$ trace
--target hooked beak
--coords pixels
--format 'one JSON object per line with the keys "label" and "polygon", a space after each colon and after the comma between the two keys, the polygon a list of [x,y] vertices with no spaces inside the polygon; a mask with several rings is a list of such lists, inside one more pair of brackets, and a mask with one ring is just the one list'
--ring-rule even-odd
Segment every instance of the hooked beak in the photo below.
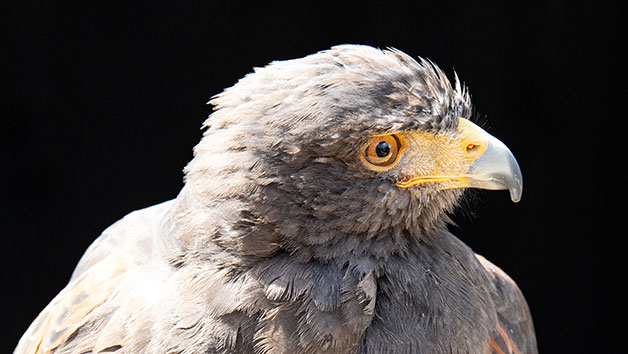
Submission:
{"label": "hooked beak", "polygon": [[[442,165],[446,167],[435,168],[432,173],[413,175],[395,185],[400,188],[407,188],[428,183],[434,184],[437,189],[466,188],[476,188],[494,190],[503,190],[508,189],[513,202],[520,202],[523,184],[521,171],[515,158],[508,148],[500,141],[473,123],[463,118],[459,118],[458,133],[453,139],[447,139],[447,143],[440,144],[438,149],[441,159],[456,162]],[[412,138],[408,137],[407,141],[412,141]],[[419,133],[416,135],[423,135],[426,133]],[[424,165],[421,170],[425,170]]]}

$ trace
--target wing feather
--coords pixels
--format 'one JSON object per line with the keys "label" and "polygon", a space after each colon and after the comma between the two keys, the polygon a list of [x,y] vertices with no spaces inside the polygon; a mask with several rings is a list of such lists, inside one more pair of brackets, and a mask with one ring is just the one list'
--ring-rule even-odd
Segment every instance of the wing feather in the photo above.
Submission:
{"label": "wing feather", "polygon": [[[156,206],[131,213],[107,229],[88,249],[77,266],[68,284],[39,315],[29,327],[18,343],[13,354],[40,354],[64,352],[112,352],[125,346],[125,331],[138,331],[129,327],[129,321],[139,325],[140,321],[133,317],[134,297],[142,296],[134,286],[141,282],[143,286],[142,291],[148,292],[158,284],[154,279],[167,275],[159,273],[160,268],[153,266],[155,243],[155,230],[170,203],[163,203]],[[143,267],[141,272],[136,272],[140,267]]]}
{"label": "wing feather", "polygon": [[491,297],[496,306],[498,321],[498,326],[494,330],[491,338],[488,344],[490,353],[503,354],[533,354],[538,353],[533,325],[531,315],[527,304],[523,295],[514,281],[504,272],[498,267],[494,265],[483,257],[476,254],[477,258],[488,273],[492,280]]}
{"label": "wing feather", "polygon": [[122,282],[127,266],[121,257],[115,257],[99,263],[70,282],[52,301],[40,314],[30,326],[18,344],[15,353],[32,354],[51,353],[68,339],[90,319],[90,314],[107,300],[118,285]]}

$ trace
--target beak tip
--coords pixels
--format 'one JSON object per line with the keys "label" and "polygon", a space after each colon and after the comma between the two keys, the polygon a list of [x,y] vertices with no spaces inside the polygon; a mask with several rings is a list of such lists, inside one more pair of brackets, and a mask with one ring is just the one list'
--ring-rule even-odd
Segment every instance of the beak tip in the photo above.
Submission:
{"label": "beak tip", "polygon": [[510,191],[510,195],[512,202],[517,203],[521,200],[522,191],[520,190],[511,189]]}
{"label": "beak tip", "polygon": [[522,178],[521,171],[514,157],[512,157],[513,161],[512,164],[514,165],[512,168],[513,177],[511,183],[509,183],[508,188],[510,193],[511,199],[514,203],[518,203],[521,199],[523,190],[523,183]]}

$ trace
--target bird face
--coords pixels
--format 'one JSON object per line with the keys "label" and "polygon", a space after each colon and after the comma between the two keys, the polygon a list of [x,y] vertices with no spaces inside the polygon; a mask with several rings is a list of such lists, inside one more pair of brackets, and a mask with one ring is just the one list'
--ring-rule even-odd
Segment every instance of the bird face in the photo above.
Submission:
{"label": "bird face", "polygon": [[453,133],[449,131],[440,132],[404,131],[381,135],[370,136],[359,155],[366,168],[379,172],[394,169],[400,178],[396,183],[396,187],[403,189],[431,185],[435,191],[458,188],[508,189],[514,202],[520,201],[522,189],[522,179],[520,170],[514,157],[504,144],[467,119],[458,118],[457,128]]}
{"label": "bird face", "polygon": [[[212,99],[215,110],[207,121],[204,137],[195,150],[195,157],[186,168],[186,186],[183,194],[203,205],[204,214],[187,218],[191,234],[205,229],[207,234],[216,233],[221,241],[241,245],[240,239],[265,236],[263,244],[281,244],[292,252],[301,252],[304,258],[341,259],[349,250],[356,255],[374,254],[382,256],[402,251],[422,235],[444,228],[449,219],[446,214],[454,209],[465,188],[510,189],[512,200],[519,201],[521,194],[521,175],[515,159],[505,145],[470,121],[471,107],[469,95],[457,78],[454,86],[437,66],[423,59],[417,61],[397,50],[381,50],[369,47],[345,45],[295,60],[274,62],[246,76],[235,85]],[[221,215],[220,220],[239,220],[234,228],[222,221],[217,225],[210,215]]]}

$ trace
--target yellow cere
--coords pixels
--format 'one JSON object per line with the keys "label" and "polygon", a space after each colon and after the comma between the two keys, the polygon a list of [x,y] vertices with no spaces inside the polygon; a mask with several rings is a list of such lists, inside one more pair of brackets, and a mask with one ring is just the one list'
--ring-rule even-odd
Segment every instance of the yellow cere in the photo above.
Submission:
{"label": "yellow cere", "polygon": [[[402,179],[395,185],[401,188],[406,188],[427,183],[437,183],[440,189],[463,187],[467,184],[465,175],[470,165],[481,156],[486,149],[488,141],[488,135],[480,128],[466,119],[459,118],[458,130],[454,133],[448,132],[434,134],[422,131],[406,131],[370,137],[361,154],[362,160],[369,168],[378,171],[388,170],[394,168]],[[396,155],[380,164],[381,159],[373,154],[374,149],[381,140],[391,143],[398,142],[399,146],[395,147]]]}

